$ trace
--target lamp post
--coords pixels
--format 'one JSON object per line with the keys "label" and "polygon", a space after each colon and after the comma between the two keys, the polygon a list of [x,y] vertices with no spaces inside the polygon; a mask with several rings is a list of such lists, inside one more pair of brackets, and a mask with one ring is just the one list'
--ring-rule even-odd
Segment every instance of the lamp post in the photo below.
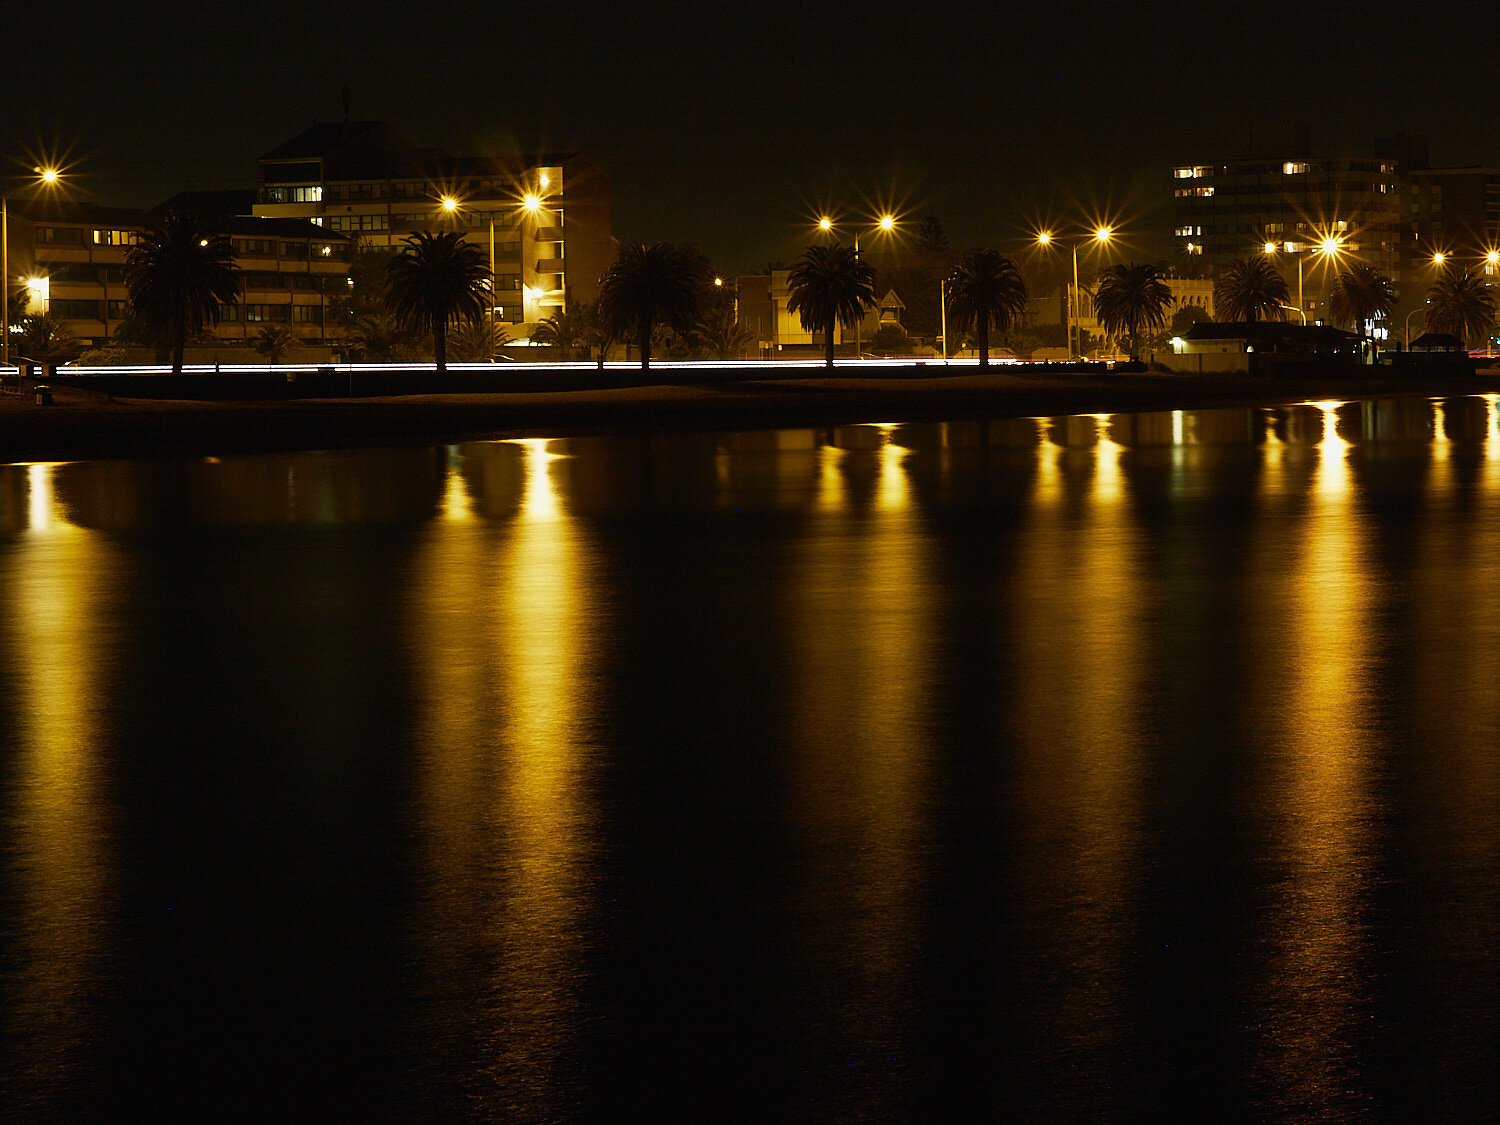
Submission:
{"label": "lamp post", "polygon": [[[1302,325],[1306,325],[1305,305],[1303,299],[1303,261],[1299,252],[1291,249],[1292,243],[1286,243],[1287,251],[1296,258],[1298,271],[1298,306],[1294,309],[1286,304],[1278,307],[1292,311],[1297,311],[1301,317]],[[1277,252],[1277,245],[1273,242],[1266,242],[1263,247],[1263,253],[1268,258],[1274,257]]]}
{"label": "lamp post", "polygon": [[[1322,258],[1325,266],[1331,259],[1336,267],[1343,252],[1344,239],[1331,235],[1327,235],[1320,240],[1314,252]],[[1325,305],[1328,301],[1328,295],[1325,290]],[[1299,271],[1299,290],[1300,288],[1300,269]]]}
{"label": "lamp post", "polygon": [[[4,309],[0,311],[0,364],[10,366],[10,334],[9,311],[11,291],[8,256],[8,194],[0,190],[0,287],[3,291],[0,302]],[[58,169],[49,167],[38,167],[34,169],[36,177],[35,183],[49,187],[55,186],[59,181],[61,174]]]}
{"label": "lamp post", "polygon": [[[1106,246],[1114,234],[1112,226],[1101,223],[1089,236],[1077,238],[1071,241],[1073,281],[1069,304],[1070,319],[1068,344],[1070,357],[1081,358],[1081,331],[1078,324],[1079,289],[1078,246],[1091,241],[1100,246]],[[1036,244],[1044,248],[1048,247],[1056,240],[1051,231],[1043,230],[1036,234]],[[1076,334],[1078,347],[1074,350],[1074,338]]]}
{"label": "lamp post", "polygon": [[[495,242],[494,215],[492,210],[488,215],[489,232],[490,286],[489,314],[487,319],[493,333],[495,325],[495,289]],[[440,201],[441,208],[444,213],[458,219],[460,205],[458,200],[451,196],[443,196]]]}
{"label": "lamp post", "polygon": [[1420,306],[1409,311],[1405,318],[1404,327],[1404,346],[1406,350],[1410,351],[1410,320],[1411,316],[1424,309]]}
{"label": "lamp post", "polygon": [[949,357],[947,348],[946,325],[946,276],[940,280],[940,309],[941,331],[942,357],[946,365]]}
{"label": "lamp post", "polygon": [[[892,214],[887,212],[882,214],[871,224],[866,229],[868,233],[891,234],[895,229],[898,219]],[[862,358],[862,329],[864,316],[862,315],[856,325],[856,359]],[[817,227],[820,232],[831,233],[835,227],[832,218],[825,216],[819,219]],[[860,228],[856,227],[854,233],[854,252],[857,260],[860,254]]]}

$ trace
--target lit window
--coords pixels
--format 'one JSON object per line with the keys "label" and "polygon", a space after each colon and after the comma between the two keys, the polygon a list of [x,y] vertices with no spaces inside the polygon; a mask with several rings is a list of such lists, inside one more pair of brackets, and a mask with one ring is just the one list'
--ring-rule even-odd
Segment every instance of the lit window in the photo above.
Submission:
{"label": "lit window", "polygon": [[1283,174],[1288,175],[1305,174],[1308,170],[1308,164],[1305,162],[1285,162],[1283,165]]}

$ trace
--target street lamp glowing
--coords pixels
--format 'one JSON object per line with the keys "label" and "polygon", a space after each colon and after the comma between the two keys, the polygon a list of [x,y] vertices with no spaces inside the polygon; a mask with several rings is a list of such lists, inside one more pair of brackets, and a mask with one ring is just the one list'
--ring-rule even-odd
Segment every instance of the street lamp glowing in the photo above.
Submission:
{"label": "street lamp glowing", "polygon": [[1037,244],[1044,247],[1050,245],[1053,237],[1052,233],[1046,230],[1037,233],[1036,239]]}
{"label": "street lamp glowing", "polygon": [[1500,251],[1494,250],[1489,250],[1486,254],[1486,263],[1492,266],[1500,263]]}
{"label": "street lamp glowing", "polygon": [[1433,265],[1442,266],[1446,260],[1447,255],[1441,251],[1436,251],[1432,256]]}
{"label": "street lamp glowing", "polygon": [[1339,241],[1330,237],[1323,238],[1318,246],[1321,253],[1327,256],[1337,255],[1339,251],[1340,245]]}
{"label": "street lamp glowing", "polygon": [[1275,242],[1265,242],[1263,249],[1264,254],[1268,256],[1274,254],[1277,248]]}
{"label": "street lamp glowing", "polygon": [[722,277],[715,277],[713,282],[716,287],[722,287],[723,283]]}
{"label": "street lamp glowing", "polygon": [[1112,228],[1108,226],[1099,226],[1094,233],[1094,237],[1096,241],[1102,244],[1107,243],[1112,236]]}
{"label": "street lamp glowing", "polygon": [[534,213],[541,207],[541,199],[536,193],[527,193],[523,198],[522,205],[529,212]]}
{"label": "street lamp glowing", "polygon": [[459,204],[457,199],[451,196],[445,196],[441,198],[441,206],[444,211],[450,214],[454,213],[458,210]]}
{"label": "street lamp glowing", "polygon": [[60,174],[56,168],[37,168],[42,184],[51,185],[55,185],[58,181]]}
{"label": "street lamp glowing", "polygon": [[818,228],[820,231],[827,232],[831,231],[833,226],[831,218],[825,217],[820,218],[818,224]]}
{"label": "street lamp glowing", "polygon": [[878,225],[881,230],[888,233],[894,229],[895,221],[894,215],[886,214],[880,217],[878,221]]}

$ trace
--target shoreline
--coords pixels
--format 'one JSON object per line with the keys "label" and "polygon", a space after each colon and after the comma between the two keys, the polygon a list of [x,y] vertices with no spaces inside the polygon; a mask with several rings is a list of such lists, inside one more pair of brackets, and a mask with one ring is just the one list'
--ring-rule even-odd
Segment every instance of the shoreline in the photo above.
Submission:
{"label": "shoreline", "polygon": [[0,463],[208,455],[426,444],[523,437],[557,437],[620,432],[825,428],[873,422],[946,421],[1279,406],[1304,402],[1408,397],[1445,398],[1500,392],[1500,373],[1469,376],[1265,379],[1242,376],[1095,375],[1021,376],[994,372],[938,377],[807,377],[690,383],[655,383],[596,389],[241,401],[211,401],[121,398],[111,401],[96,392],[55,386],[53,406],[37,406],[28,398],[0,394]]}

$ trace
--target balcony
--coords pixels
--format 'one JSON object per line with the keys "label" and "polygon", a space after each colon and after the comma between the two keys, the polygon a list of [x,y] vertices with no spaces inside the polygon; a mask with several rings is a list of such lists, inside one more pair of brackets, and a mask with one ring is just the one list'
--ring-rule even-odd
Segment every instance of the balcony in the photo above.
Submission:
{"label": "balcony", "polygon": [[538,227],[534,233],[534,240],[538,242],[561,242],[564,237],[562,228],[557,226]]}
{"label": "balcony", "polygon": [[564,259],[559,258],[551,258],[537,260],[534,266],[535,273],[546,274],[559,274],[565,271]]}

